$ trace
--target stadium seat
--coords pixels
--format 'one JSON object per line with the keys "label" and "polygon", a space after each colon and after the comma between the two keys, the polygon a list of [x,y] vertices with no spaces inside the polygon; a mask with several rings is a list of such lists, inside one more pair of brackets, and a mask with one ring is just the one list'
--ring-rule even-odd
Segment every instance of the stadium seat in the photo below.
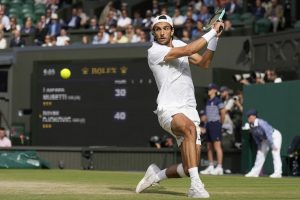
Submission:
{"label": "stadium seat", "polygon": [[233,13],[233,14],[228,16],[228,20],[232,21],[233,20],[240,20],[240,15],[237,13]]}
{"label": "stadium seat", "polygon": [[269,22],[271,21],[265,18],[264,18],[257,20],[255,23],[255,33],[260,34],[266,33],[270,32],[272,24],[273,23]]}
{"label": "stadium seat", "polygon": [[34,5],[35,1],[33,0],[25,0],[25,4],[29,4]]}
{"label": "stadium seat", "polygon": [[7,6],[10,2],[10,0],[1,0],[1,2],[0,0],[1,4]]}
{"label": "stadium seat", "polygon": [[9,9],[8,12],[8,16],[11,17],[18,17],[19,15],[19,10],[20,9],[13,7]]}

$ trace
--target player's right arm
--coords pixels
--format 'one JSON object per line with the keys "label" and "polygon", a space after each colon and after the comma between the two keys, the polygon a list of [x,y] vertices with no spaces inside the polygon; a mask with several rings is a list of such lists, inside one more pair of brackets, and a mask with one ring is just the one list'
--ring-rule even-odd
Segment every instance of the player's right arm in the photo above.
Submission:
{"label": "player's right arm", "polygon": [[185,46],[172,48],[164,58],[164,62],[165,60],[166,62],[174,59],[186,56],[190,57],[191,56],[194,54],[198,53],[202,48],[206,46],[209,41],[214,37],[217,36],[218,32],[220,26],[224,26],[225,25],[221,22],[216,22],[216,23],[211,31],[210,31],[200,38],[190,43]]}

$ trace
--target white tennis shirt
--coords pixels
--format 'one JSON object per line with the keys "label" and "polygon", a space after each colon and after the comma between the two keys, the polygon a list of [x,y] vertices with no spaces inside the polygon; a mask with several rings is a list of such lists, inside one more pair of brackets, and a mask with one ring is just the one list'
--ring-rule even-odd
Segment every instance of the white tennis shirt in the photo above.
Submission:
{"label": "white tennis shirt", "polygon": [[[159,92],[157,99],[157,110],[160,111],[166,110],[172,108],[192,107],[196,108],[196,103],[194,91],[194,86],[192,80],[190,68],[188,58],[187,56],[179,58],[166,62],[165,63],[164,58],[172,48],[165,45],[161,45],[156,42],[153,42],[152,47],[148,49],[148,62],[149,66],[153,73]],[[173,40],[172,43],[174,47],[179,47],[187,44],[179,40]]]}

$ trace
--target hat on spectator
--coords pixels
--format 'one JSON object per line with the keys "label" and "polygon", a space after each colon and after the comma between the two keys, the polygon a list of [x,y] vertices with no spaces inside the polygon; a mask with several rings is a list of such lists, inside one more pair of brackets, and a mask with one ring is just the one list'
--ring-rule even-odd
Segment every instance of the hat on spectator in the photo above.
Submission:
{"label": "hat on spectator", "polygon": [[228,91],[229,93],[230,89],[226,86],[221,86],[220,88],[220,92]]}
{"label": "hat on spectator", "polygon": [[209,91],[210,89],[214,89],[218,90],[218,86],[214,83],[210,83],[208,86]]}
{"label": "hat on spectator", "polygon": [[52,13],[51,15],[51,19],[58,19],[58,15],[56,13]]}
{"label": "hat on spectator", "polygon": [[171,18],[172,17],[170,17],[167,15],[160,15],[154,18],[156,19],[153,20],[152,29],[157,23],[164,22],[169,23],[173,28],[173,22]]}
{"label": "hat on spectator", "polygon": [[256,109],[252,108],[250,109],[246,112],[246,114],[247,118],[252,115],[257,116],[257,114],[258,114]]}

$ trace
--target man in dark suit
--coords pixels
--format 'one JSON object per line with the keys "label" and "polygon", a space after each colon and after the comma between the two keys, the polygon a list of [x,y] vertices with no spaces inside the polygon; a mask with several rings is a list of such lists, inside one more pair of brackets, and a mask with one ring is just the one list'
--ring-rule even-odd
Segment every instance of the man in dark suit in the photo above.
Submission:
{"label": "man in dark suit", "polygon": [[67,27],[72,29],[76,29],[80,28],[80,23],[81,19],[78,15],[78,13],[77,8],[73,8],[72,11],[72,16],[68,19],[66,25],[67,23]]}
{"label": "man in dark suit", "polygon": [[59,22],[58,15],[56,13],[52,13],[51,17],[51,21],[48,25],[48,35],[52,36],[56,36],[55,37],[59,35],[60,33],[61,28],[61,24]]}
{"label": "man in dark suit", "polygon": [[25,41],[21,36],[21,34],[19,30],[15,30],[13,33],[13,36],[11,40],[10,41],[10,47],[21,47],[25,46]]}

